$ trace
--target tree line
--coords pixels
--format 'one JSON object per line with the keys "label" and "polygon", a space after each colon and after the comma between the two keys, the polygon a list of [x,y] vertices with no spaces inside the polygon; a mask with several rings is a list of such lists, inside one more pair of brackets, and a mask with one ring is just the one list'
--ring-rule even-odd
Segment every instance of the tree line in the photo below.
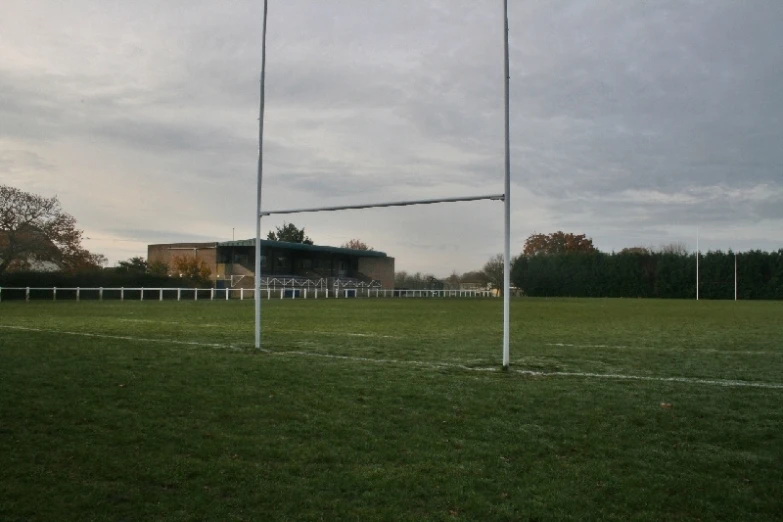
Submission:
{"label": "tree line", "polygon": [[[681,243],[672,243],[653,248],[637,246],[610,253],[600,252],[586,235],[558,232],[548,234],[532,234],[525,242],[522,253],[511,260],[511,284],[515,292],[534,297],[579,297],[694,298],[696,294],[696,254],[688,252],[687,247]],[[736,265],[736,291],[739,299],[783,299],[783,248],[775,252],[752,251],[739,253],[718,251],[711,251],[699,255],[699,297],[706,299],[733,299],[735,292],[735,261]],[[398,272],[395,279],[396,288],[426,289],[455,288],[466,282],[482,285],[489,289],[503,289],[503,255],[497,254],[488,260],[482,269],[460,275],[455,272],[441,280],[430,274]]]}
{"label": "tree line", "polygon": [[[667,252],[634,252],[604,253],[596,251],[588,253],[570,252],[536,256],[521,256],[514,260],[511,275],[512,284],[529,296],[678,298],[694,298],[696,294],[696,254],[687,254]],[[783,249],[776,252],[751,251],[736,254],[737,272],[737,294],[740,299],[783,299]],[[707,299],[733,299],[735,290],[735,256],[733,252],[711,251],[699,257],[699,297]]]}
{"label": "tree line", "polygon": [[[689,253],[685,245],[678,243],[664,245],[657,249],[637,246],[610,253],[600,252],[584,234],[577,235],[559,231],[551,234],[534,234],[526,240],[522,254],[512,261],[511,282],[527,296],[682,298],[695,298],[697,289],[696,267],[698,254]],[[733,299],[735,292],[735,261],[736,265],[736,292],[739,299],[783,299],[783,248],[775,252],[751,251],[742,253],[711,251],[699,255],[699,274],[698,283],[699,297],[707,299]]]}
{"label": "tree line", "polygon": [[[0,184],[0,286],[145,286],[149,287],[200,286],[210,283],[211,270],[202,260],[188,256],[173,258],[172,267],[161,263],[148,264],[141,256],[119,262],[117,267],[105,269],[106,259],[103,255],[90,252],[82,246],[83,232],[77,228],[75,219],[61,208],[57,197],[46,198]],[[530,296],[691,298],[696,295],[696,254],[689,253],[684,245],[675,243],[657,249],[634,247],[611,253],[600,252],[586,235],[558,231],[550,234],[532,234],[525,242],[522,253],[512,260],[511,283],[518,291]],[[775,252],[752,251],[740,253],[712,251],[699,255],[699,296],[708,299],[732,299],[735,291],[734,266],[737,262],[737,294],[742,299],[783,299],[783,248]],[[455,289],[467,283],[493,289],[502,289],[504,271],[502,254],[497,254],[488,260],[482,269],[440,278],[432,274],[396,272],[395,287],[402,289]],[[304,229],[288,223],[268,233],[268,240],[313,244]],[[352,239],[340,246],[357,250],[373,250],[360,239]]]}

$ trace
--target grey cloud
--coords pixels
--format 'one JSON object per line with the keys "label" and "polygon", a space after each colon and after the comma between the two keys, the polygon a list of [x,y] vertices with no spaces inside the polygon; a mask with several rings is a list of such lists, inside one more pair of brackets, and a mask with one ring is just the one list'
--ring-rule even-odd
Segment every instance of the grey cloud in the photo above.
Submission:
{"label": "grey cloud", "polygon": [[[630,191],[618,194],[592,197],[588,196],[559,202],[556,207],[562,210],[563,222],[582,231],[586,220],[594,229],[615,228],[620,225],[635,233],[644,230],[646,234],[655,234],[648,230],[650,223],[666,224],[670,226],[692,226],[720,227],[741,225],[752,227],[769,220],[783,220],[783,190],[764,186],[747,187],[739,189],[716,186],[682,192]],[[783,245],[783,238],[778,233],[778,238]]]}
{"label": "grey cloud", "polygon": [[[780,172],[775,167],[783,158],[783,149],[774,145],[783,139],[783,92],[775,88],[783,79],[783,49],[769,11],[783,14],[779,3],[763,4],[769,9],[751,9],[733,2],[687,3],[622,4],[609,11],[597,4],[586,4],[577,17],[569,8],[551,16],[550,32],[522,33],[522,43],[552,49],[548,62],[522,60],[523,75],[514,77],[512,100],[518,102],[515,131],[523,133],[517,143],[536,138],[519,125],[525,114],[537,115],[536,133],[543,131],[549,142],[559,147],[560,153],[541,161],[568,183],[567,190],[599,194],[632,186],[663,186],[682,189],[705,183],[737,183],[746,180],[780,182]],[[604,177],[602,171],[614,165],[618,175]],[[553,196],[559,188],[555,182],[546,193]],[[572,176],[574,171],[584,171],[587,176]],[[741,39],[731,37],[741,32]]]}
{"label": "grey cloud", "polygon": [[182,232],[177,230],[155,229],[117,228],[108,228],[105,232],[114,236],[121,237],[127,239],[137,239],[151,244],[158,243],[185,242],[211,242],[217,239],[213,236]]}
{"label": "grey cloud", "polygon": [[52,170],[53,166],[39,154],[28,150],[22,150],[6,149],[0,151],[0,172],[6,173],[10,175],[17,175],[23,173],[30,173],[38,171],[48,171]]}
{"label": "grey cloud", "polygon": [[200,154],[206,152],[218,152],[230,156],[239,152],[252,149],[255,141],[251,138],[235,135],[231,129],[207,124],[201,126],[197,123],[162,121],[148,117],[146,118],[126,118],[106,119],[95,125],[90,125],[88,132],[103,139],[119,141],[128,146],[172,154],[185,152],[186,153]]}

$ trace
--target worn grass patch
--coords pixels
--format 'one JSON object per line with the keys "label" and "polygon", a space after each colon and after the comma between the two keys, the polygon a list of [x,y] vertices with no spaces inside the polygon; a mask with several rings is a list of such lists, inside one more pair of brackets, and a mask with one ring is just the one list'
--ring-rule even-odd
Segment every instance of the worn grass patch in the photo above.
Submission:
{"label": "worn grass patch", "polygon": [[[783,336],[783,303],[610,300],[521,300],[513,302],[512,369],[541,372],[536,375],[500,372],[501,305],[498,300],[391,300],[265,301],[264,353],[253,350],[251,302],[0,303],[0,520],[779,520],[783,495],[783,407]],[[683,379],[679,382],[624,380],[609,375]]]}

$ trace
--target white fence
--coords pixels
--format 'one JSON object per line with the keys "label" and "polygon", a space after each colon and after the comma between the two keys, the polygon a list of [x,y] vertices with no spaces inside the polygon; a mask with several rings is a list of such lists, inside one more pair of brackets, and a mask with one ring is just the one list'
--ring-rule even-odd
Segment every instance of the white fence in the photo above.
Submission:
{"label": "white fence", "polygon": [[[60,299],[81,301],[81,299],[98,300],[155,300],[207,300],[254,299],[254,289],[236,288],[103,288],[93,288],[77,287],[73,288],[53,287],[0,287],[0,303],[5,295],[6,300],[58,300],[58,292]],[[277,298],[281,299],[356,298],[459,298],[493,297],[490,291],[468,290],[403,290],[356,286],[348,288],[344,287],[334,290],[307,287],[297,288],[261,289],[261,297],[268,299]]]}

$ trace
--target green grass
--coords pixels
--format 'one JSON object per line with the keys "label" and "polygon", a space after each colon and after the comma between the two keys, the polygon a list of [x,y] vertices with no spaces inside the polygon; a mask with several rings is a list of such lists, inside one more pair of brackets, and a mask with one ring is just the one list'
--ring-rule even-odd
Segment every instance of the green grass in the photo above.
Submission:
{"label": "green grass", "polygon": [[[388,299],[265,301],[264,353],[252,350],[252,302],[6,302],[0,303],[0,520],[480,520],[780,520],[783,498],[783,303],[616,300],[519,300],[512,303],[512,370],[534,370],[539,374],[500,371],[502,315],[500,300]],[[609,375],[647,377],[654,380],[623,380]]]}

